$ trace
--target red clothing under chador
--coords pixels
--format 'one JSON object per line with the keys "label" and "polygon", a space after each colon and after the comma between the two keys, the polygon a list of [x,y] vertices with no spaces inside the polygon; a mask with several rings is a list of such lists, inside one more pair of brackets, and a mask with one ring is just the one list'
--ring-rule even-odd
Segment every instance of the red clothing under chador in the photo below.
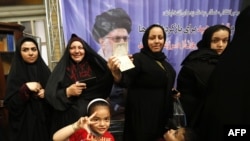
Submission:
{"label": "red clothing under chador", "polygon": [[115,140],[112,134],[109,132],[108,131],[104,133],[100,138],[100,136],[98,137],[94,136],[93,134],[89,133],[85,130],[84,129],[80,129],[78,130],[73,134],[70,136],[69,141],[115,141]]}

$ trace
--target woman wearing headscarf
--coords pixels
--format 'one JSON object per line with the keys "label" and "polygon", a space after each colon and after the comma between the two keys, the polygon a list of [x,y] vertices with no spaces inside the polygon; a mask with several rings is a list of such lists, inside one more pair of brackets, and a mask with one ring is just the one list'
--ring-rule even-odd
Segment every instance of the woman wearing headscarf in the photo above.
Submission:
{"label": "woman wearing headscarf", "polygon": [[4,103],[8,110],[9,115],[10,135],[10,141],[18,141],[16,140],[25,141],[45,141],[49,140],[49,126],[48,117],[50,113],[50,109],[49,105],[44,97],[45,97],[44,89],[50,74],[51,73],[48,67],[45,63],[40,55],[37,42],[33,38],[27,37],[22,37],[16,44],[16,49],[9,74],[7,80],[7,85],[6,94],[5,98]]}
{"label": "woman wearing headscarf", "polygon": [[143,47],[140,52],[133,55],[133,61],[135,68],[128,70],[123,73],[120,72],[119,69],[120,62],[118,58],[113,56],[109,59],[108,64],[109,68],[111,69],[114,76],[116,82],[120,82],[122,85],[127,86],[128,90],[127,100],[125,110],[124,141],[154,141],[162,137],[165,131],[166,131],[165,127],[167,124],[168,120],[171,116],[173,111],[172,100],[172,90],[176,74],[172,66],[167,62],[165,54],[163,53],[163,49],[166,39],[166,34],[163,27],[157,24],[153,24],[147,28],[144,34],[142,39]]}
{"label": "woman wearing headscarf", "polygon": [[[249,71],[250,73],[250,50],[249,46],[250,42],[249,38],[250,36],[250,21],[245,19],[250,19],[250,5],[244,9],[236,19],[234,36],[232,40],[227,48],[221,56],[215,69],[208,84],[208,93],[205,105],[200,124],[201,124],[201,130],[203,137],[204,141],[221,141],[232,140],[243,141],[249,140],[250,110],[250,91],[249,87],[250,77]],[[242,128],[247,129],[246,132],[248,133],[241,136],[228,136],[230,127],[232,130]],[[246,134],[248,138],[244,138]]]}
{"label": "woman wearing headscarf", "polygon": [[198,49],[193,51],[189,53],[182,63],[182,67],[178,75],[177,80],[177,89],[180,91],[181,95],[180,99],[185,113],[187,121],[187,125],[192,128],[196,128],[200,117],[200,113],[204,103],[205,94],[207,86],[208,81],[212,72],[218,61],[219,57],[223,52],[226,48],[230,40],[231,29],[226,26],[222,25],[215,25],[207,28],[204,32],[201,40],[197,44]]}
{"label": "woman wearing headscarf", "polygon": [[[64,54],[53,71],[48,81],[46,88],[46,98],[49,102],[54,108],[54,112],[52,118],[52,134],[59,129],[75,121],[81,117],[87,115],[86,107],[87,107],[88,102],[95,98],[102,98],[106,99],[109,95],[112,87],[113,81],[113,77],[107,66],[107,62],[100,56],[82,39],[73,33],[69,40]],[[94,78],[91,83],[84,81],[89,78]],[[80,81],[83,80],[83,82]]]}

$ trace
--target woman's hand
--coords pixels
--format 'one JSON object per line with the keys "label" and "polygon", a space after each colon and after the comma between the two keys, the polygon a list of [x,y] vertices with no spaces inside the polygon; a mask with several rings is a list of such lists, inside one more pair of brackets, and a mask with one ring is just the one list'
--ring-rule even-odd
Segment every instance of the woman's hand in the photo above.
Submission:
{"label": "woman's hand", "polygon": [[172,89],[173,98],[176,99],[180,98],[181,94],[177,89],[173,88]]}
{"label": "woman's hand", "polygon": [[82,91],[87,88],[85,83],[79,83],[77,80],[77,82],[73,84],[66,88],[66,91],[67,97],[76,96],[77,96],[81,95]]}
{"label": "woman's hand", "polygon": [[38,95],[34,95],[40,98],[44,98],[45,96],[45,90],[44,90],[39,82],[27,82],[26,85],[30,91],[34,92]]}
{"label": "woman's hand", "polygon": [[37,95],[38,97],[43,99],[45,96],[45,90],[44,89],[40,89]]}
{"label": "woman's hand", "polygon": [[114,77],[114,81],[117,82],[119,82],[121,79],[122,75],[120,69],[119,70],[121,62],[120,61],[117,57],[113,56],[111,56],[108,60],[108,64],[107,62],[108,67],[112,73],[113,77]]}
{"label": "woman's hand", "polygon": [[40,83],[38,82],[27,82],[26,85],[29,89],[30,91],[37,92],[38,93],[41,88],[42,90],[42,87]]}

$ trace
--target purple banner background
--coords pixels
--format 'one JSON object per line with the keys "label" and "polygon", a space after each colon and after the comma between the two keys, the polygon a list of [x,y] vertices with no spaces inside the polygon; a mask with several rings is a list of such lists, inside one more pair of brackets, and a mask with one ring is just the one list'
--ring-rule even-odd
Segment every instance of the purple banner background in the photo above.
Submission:
{"label": "purple banner background", "polygon": [[81,37],[89,43],[91,47],[97,51],[99,47],[92,36],[91,32],[96,16],[103,12],[113,8],[123,8],[132,19],[132,30],[130,34],[129,49],[131,54],[138,52],[141,46],[141,41],[144,29],[154,23],[160,24],[165,27],[167,35],[167,41],[164,50],[170,62],[178,73],[180,69],[180,65],[185,56],[192,50],[196,49],[196,44],[201,38],[203,31],[209,26],[216,24],[222,24],[226,25],[232,29],[232,35],[234,32],[234,24],[242,4],[242,0],[169,0],[64,0],[60,1],[62,24],[66,44],[72,33],[75,33]]}

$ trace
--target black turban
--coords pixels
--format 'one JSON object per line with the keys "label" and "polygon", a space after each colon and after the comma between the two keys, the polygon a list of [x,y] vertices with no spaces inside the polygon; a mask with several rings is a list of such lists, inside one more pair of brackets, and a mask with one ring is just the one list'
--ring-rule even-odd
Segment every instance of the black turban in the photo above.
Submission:
{"label": "black turban", "polygon": [[107,35],[108,33],[114,29],[119,28],[125,28],[128,32],[129,33],[131,32],[131,28],[132,22],[128,14],[121,8],[114,8],[116,9],[111,9],[107,11],[102,13],[102,14],[96,16],[95,23],[92,30],[92,34],[95,40],[98,42],[98,39],[103,37]]}

